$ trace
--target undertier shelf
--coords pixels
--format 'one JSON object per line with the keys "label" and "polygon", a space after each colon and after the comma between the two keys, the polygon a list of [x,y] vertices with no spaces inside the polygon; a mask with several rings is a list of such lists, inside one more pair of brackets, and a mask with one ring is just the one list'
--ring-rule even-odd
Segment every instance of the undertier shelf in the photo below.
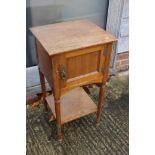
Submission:
{"label": "undertier shelf", "polygon": [[[78,87],[66,93],[62,96],[60,100],[61,114],[61,118],[62,124],[63,124],[70,121],[74,120],[83,116],[93,113],[97,111],[97,107],[96,105],[83,89],[84,88]],[[51,95],[46,97],[46,100],[51,110],[55,117],[56,119],[55,108],[54,99],[53,95]]]}

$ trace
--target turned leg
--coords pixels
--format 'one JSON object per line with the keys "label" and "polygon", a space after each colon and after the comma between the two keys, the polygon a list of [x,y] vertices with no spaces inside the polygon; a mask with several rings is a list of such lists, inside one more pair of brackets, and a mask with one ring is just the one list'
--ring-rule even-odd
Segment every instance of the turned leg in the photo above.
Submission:
{"label": "turned leg", "polygon": [[96,125],[97,127],[99,124],[102,110],[102,107],[104,94],[105,89],[104,91],[105,87],[105,85],[101,84],[100,87],[99,95],[98,106],[97,114]]}
{"label": "turned leg", "polygon": [[48,111],[48,109],[46,99],[46,92],[45,79],[43,74],[40,70],[39,68],[40,81],[41,83],[42,97],[42,98],[45,108],[45,110]]}
{"label": "turned leg", "polygon": [[60,103],[60,99],[55,99],[55,108],[56,116],[57,130],[56,136],[57,140],[61,141],[62,140],[62,136],[61,125],[62,127],[61,120],[61,110]]}

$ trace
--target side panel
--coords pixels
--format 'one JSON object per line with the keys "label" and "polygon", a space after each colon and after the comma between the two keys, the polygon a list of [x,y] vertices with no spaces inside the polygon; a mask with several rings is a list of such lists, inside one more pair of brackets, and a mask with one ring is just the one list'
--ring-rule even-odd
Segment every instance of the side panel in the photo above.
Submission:
{"label": "side panel", "polygon": [[104,64],[103,73],[104,77],[103,78],[103,83],[105,84],[109,78],[110,63],[112,51],[112,43],[108,43],[110,44],[105,45],[105,50],[103,51],[107,51],[106,52],[105,56],[106,55]]}
{"label": "side panel", "polygon": [[50,86],[51,87],[52,87],[52,83],[51,74],[52,76],[51,62],[50,58],[48,54],[44,49],[40,43],[36,40],[36,47],[38,62],[38,67],[39,67],[41,71],[44,75],[48,82]]}

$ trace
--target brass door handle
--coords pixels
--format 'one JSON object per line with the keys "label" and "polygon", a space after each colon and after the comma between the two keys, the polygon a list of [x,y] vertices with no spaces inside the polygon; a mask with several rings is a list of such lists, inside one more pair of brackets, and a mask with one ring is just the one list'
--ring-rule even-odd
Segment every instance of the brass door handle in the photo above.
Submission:
{"label": "brass door handle", "polygon": [[62,63],[60,66],[60,76],[61,80],[65,81],[66,80],[66,76],[65,67]]}

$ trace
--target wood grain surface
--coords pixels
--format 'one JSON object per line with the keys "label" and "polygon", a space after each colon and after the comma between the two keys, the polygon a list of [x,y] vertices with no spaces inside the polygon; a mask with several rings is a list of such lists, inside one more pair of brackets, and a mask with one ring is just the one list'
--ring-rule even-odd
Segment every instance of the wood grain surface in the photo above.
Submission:
{"label": "wood grain surface", "polygon": [[[97,107],[96,105],[86,93],[81,87],[79,87],[70,91],[61,97],[61,123],[63,124],[67,122],[71,121],[78,118],[89,114],[97,111]],[[54,101],[54,97],[55,96],[51,95],[47,97],[46,98],[47,102],[55,117],[56,117],[55,106]]]}
{"label": "wood grain surface", "polygon": [[33,34],[47,51],[49,55],[52,55],[70,51],[77,49],[79,49],[95,45],[98,45],[116,41],[116,38],[96,25],[92,23],[85,20],[75,20],[77,21],[62,22],[64,23],[49,24],[49,25],[34,27],[30,28],[30,29]]}

